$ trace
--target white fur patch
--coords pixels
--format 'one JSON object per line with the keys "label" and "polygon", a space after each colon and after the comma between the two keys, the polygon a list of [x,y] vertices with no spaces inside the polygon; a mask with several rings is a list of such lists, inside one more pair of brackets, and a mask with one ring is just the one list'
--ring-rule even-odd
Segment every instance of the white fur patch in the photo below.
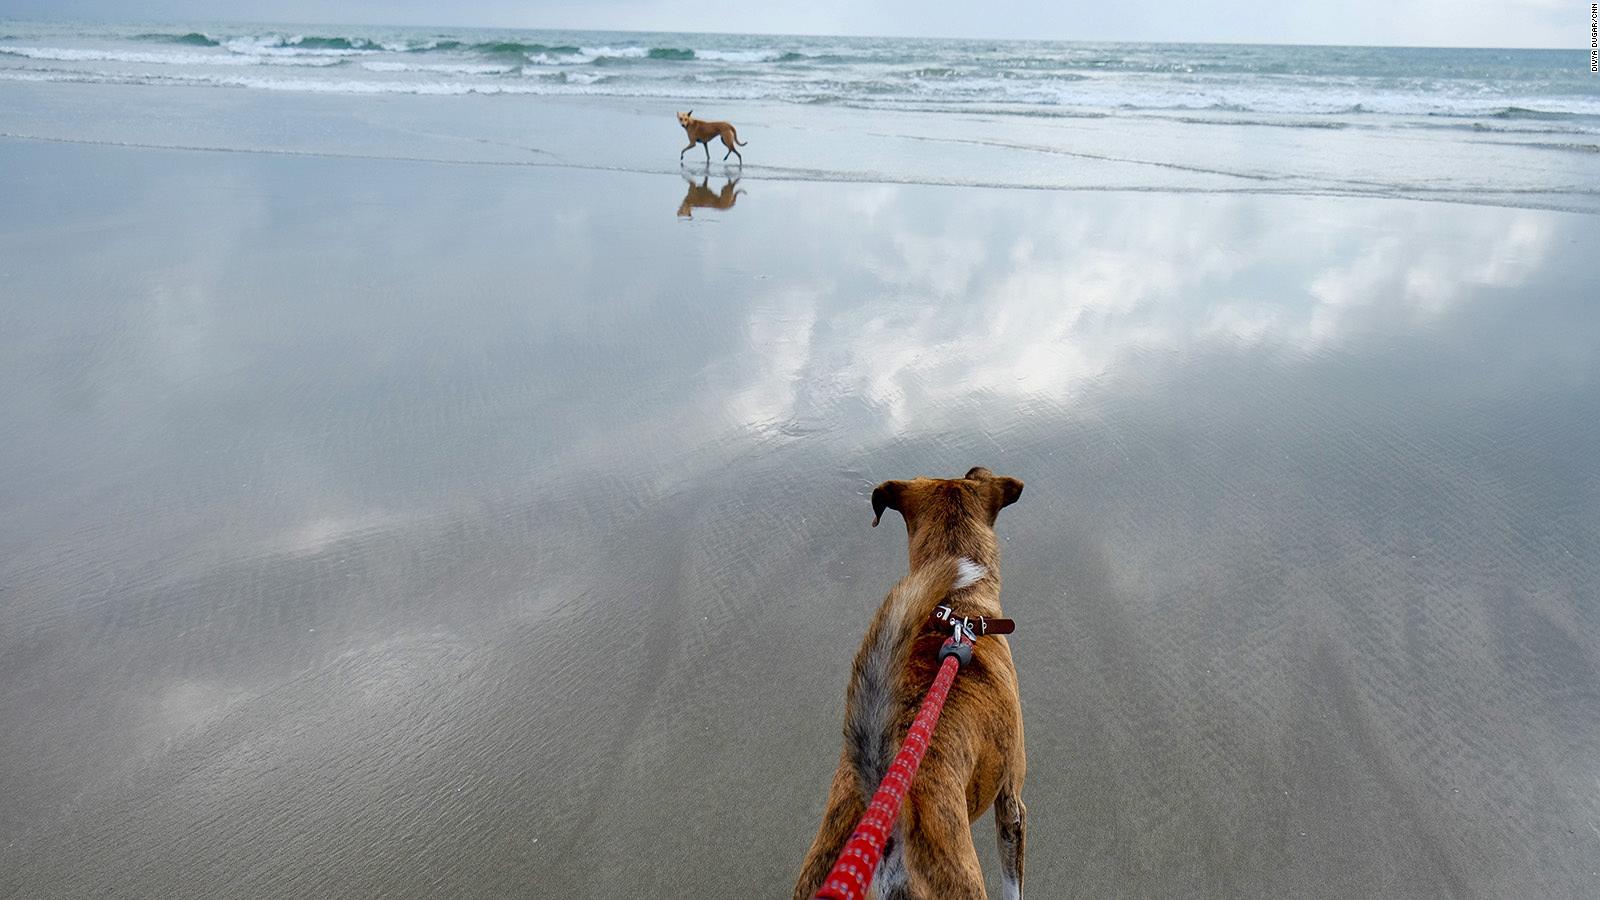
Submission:
{"label": "white fur patch", "polygon": [[977,583],[988,574],[985,567],[964,556],[958,563],[958,575],[951,589],[962,589]]}
{"label": "white fur patch", "polygon": [[1009,878],[1002,877],[1002,895],[1005,900],[1021,900],[1022,895],[1019,883]]}

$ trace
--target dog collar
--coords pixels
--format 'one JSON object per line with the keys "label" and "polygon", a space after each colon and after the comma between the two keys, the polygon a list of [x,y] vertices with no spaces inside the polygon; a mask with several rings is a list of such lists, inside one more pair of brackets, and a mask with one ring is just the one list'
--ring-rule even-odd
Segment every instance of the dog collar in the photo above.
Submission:
{"label": "dog collar", "polygon": [[1007,618],[994,618],[981,616],[967,617],[956,616],[951,606],[938,606],[930,617],[930,624],[939,630],[943,631],[959,624],[963,625],[973,638],[980,637],[990,634],[1009,634],[1015,632],[1015,620]]}

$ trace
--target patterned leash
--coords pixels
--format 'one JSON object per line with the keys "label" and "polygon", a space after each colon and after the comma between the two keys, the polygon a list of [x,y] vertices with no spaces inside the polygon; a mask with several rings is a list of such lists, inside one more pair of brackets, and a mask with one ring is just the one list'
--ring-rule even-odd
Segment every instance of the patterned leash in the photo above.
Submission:
{"label": "patterned leash", "polygon": [[988,634],[1005,634],[1014,631],[1013,620],[981,617],[956,618],[949,606],[940,606],[933,615],[935,625],[948,625],[953,630],[939,651],[940,668],[897,755],[883,778],[865,812],[817,894],[815,900],[864,900],[913,778],[927,750],[952,684],[961,666],[969,664],[975,638]]}

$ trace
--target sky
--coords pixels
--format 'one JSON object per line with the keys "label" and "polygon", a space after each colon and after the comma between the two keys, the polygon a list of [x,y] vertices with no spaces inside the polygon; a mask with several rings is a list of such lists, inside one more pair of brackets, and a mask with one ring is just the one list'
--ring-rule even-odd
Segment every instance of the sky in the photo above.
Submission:
{"label": "sky", "polygon": [[790,4],[757,0],[458,0],[448,4],[430,0],[145,0],[0,0],[0,17],[31,19],[81,18],[120,21],[374,24],[579,29],[1138,41],[1589,48],[1590,4],[1573,0],[1339,0],[1268,2],[1237,0],[980,0],[809,0]]}

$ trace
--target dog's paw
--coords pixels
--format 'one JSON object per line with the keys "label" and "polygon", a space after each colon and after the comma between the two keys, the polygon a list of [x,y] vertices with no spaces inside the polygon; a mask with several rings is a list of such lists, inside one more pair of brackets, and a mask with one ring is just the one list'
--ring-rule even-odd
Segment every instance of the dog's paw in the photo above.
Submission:
{"label": "dog's paw", "polygon": [[983,566],[966,557],[958,559],[957,570],[957,576],[951,589],[959,590],[975,584],[988,574],[987,569]]}

